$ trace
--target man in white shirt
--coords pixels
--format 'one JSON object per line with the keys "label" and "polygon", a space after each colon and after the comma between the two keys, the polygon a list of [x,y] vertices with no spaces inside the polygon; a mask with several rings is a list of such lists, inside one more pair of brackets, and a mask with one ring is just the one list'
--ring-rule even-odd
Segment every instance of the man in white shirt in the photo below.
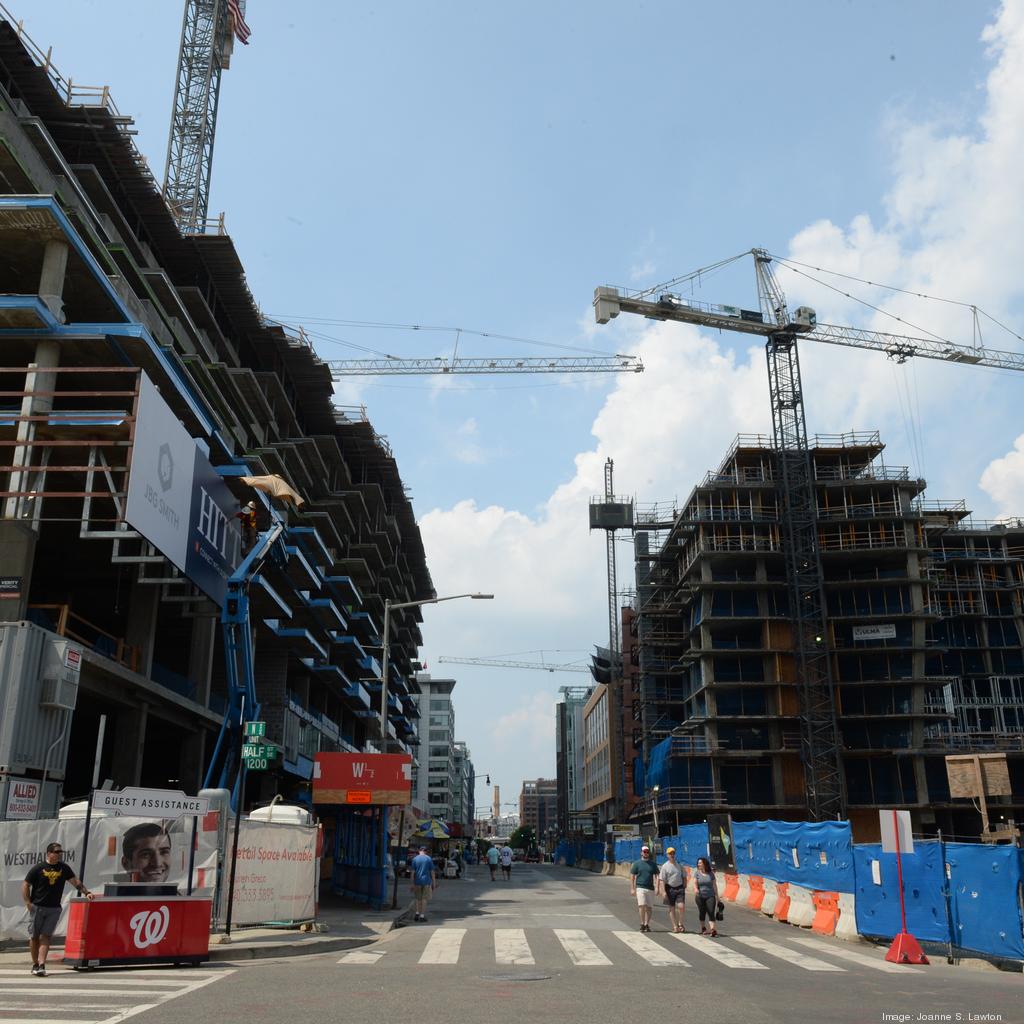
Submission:
{"label": "man in white shirt", "polygon": [[513,851],[506,843],[501,849],[499,853],[500,862],[503,876],[506,880],[510,880],[511,868],[513,860]]}
{"label": "man in white shirt", "polygon": [[674,932],[681,934],[684,930],[683,924],[685,892],[685,875],[683,867],[676,861],[676,851],[674,847],[668,847],[666,851],[667,860],[661,867],[658,877],[658,884],[659,890],[664,897],[668,907],[668,913],[673,925]]}

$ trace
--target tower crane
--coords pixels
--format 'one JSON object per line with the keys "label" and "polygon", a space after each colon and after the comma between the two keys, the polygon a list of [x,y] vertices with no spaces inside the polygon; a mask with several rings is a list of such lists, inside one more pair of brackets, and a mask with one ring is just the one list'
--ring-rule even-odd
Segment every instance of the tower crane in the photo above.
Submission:
{"label": "tower crane", "polygon": [[251,31],[244,19],[246,0],[186,0],[164,178],[164,194],[181,232],[198,233],[204,230],[207,217],[214,144],[222,71],[228,69],[235,39],[247,45]]}
{"label": "tower crane", "polygon": [[[1024,370],[1024,354],[955,344],[936,337],[922,338],[818,323],[814,310],[803,306],[790,313],[771,266],[773,258],[765,249],[750,249],[754,262],[760,307],[758,311],[694,301],[668,290],[683,278],[653,289],[630,291],[607,287],[595,288],[594,305],[597,322],[603,325],[623,311],[658,320],[682,322],[765,337],[776,464],[782,504],[786,564],[799,684],[802,756],[809,813],[816,820],[834,819],[845,811],[831,659],[826,642],[823,572],[818,540],[815,487],[808,446],[797,339],[882,351],[901,364],[912,356],[1012,370]],[[715,267],[748,255],[744,253]]]}
{"label": "tower crane", "polygon": [[441,656],[437,660],[442,663],[473,665],[493,667],[513,668],[554,672],[590,673],[589,667],[571,664],[552,664],[541,662],[534,662],[485,658],[472,658]]}

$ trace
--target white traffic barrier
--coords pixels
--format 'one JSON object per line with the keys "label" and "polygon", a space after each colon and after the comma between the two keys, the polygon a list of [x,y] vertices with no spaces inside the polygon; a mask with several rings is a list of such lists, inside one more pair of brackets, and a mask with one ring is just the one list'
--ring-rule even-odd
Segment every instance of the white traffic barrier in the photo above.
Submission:
{"label": "white traffic barrier", "polygon": [[766,878],[764,884],[764,898],[760,909],[762,914],[769,916],[773,916],[778,899],[778,892],[774,881]]}
{"label": "white traffic barrier", "polygon": [[811,890],[790,882],[788,891],[791,900],[787,920],[791,924],[809,928],[813,922],[816,911],[812,898]]}
{"label": "white traffic barrier", "polygon": [[839,893],[839,906],[840,914],[834,935],[848,941],[859,941],[856,919],[855,910],[855,895],[851,893]]}
{"label": "white traffic barrier", "polygon": [[749,875],[741,873],[738,875],[739,885],[735,900],[736,903],[743,906],[747,906],[749,901],[750,893]]}

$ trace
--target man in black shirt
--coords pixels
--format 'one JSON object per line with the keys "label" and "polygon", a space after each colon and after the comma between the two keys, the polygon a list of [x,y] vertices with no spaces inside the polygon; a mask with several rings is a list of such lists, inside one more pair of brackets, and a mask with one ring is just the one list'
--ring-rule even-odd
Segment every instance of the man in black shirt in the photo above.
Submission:
{"label": "man in black shirt", "polygon": [[65,885],[69,880],[80,894],[84,893],[91,900],[94,895],[86,889],[69,865],[62,861],[63,850],[59,841],[47,845],[45,859],[29,870],[22,884],[22,897],[30,916],[29,932],[32,961],[32,975],[46,976],[45,964],[52,936],[58,924],[61,912],[61,904]]}

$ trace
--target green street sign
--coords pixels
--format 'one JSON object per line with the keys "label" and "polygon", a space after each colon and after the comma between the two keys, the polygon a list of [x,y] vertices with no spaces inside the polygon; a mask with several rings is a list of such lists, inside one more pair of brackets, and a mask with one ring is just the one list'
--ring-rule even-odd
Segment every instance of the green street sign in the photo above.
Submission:
{"label": "green street sign", "polygon": [[267,770],[270,766],[270,760],[266,756],[258,757],[254,756],[244,758],[245,766],[248,770]]}
{"label": "green street sign", "polygon": [[276,759],[280,752],[280,748],[274,743],[246,743],[242,745],[241,757],[245,758],[262,758],[272,760]]}
{"label": "green street sign", "polygon": [[266,722],[262,721],[248,721],[244,723],[244,733],[246,737],[263,737],[266,733]]}

